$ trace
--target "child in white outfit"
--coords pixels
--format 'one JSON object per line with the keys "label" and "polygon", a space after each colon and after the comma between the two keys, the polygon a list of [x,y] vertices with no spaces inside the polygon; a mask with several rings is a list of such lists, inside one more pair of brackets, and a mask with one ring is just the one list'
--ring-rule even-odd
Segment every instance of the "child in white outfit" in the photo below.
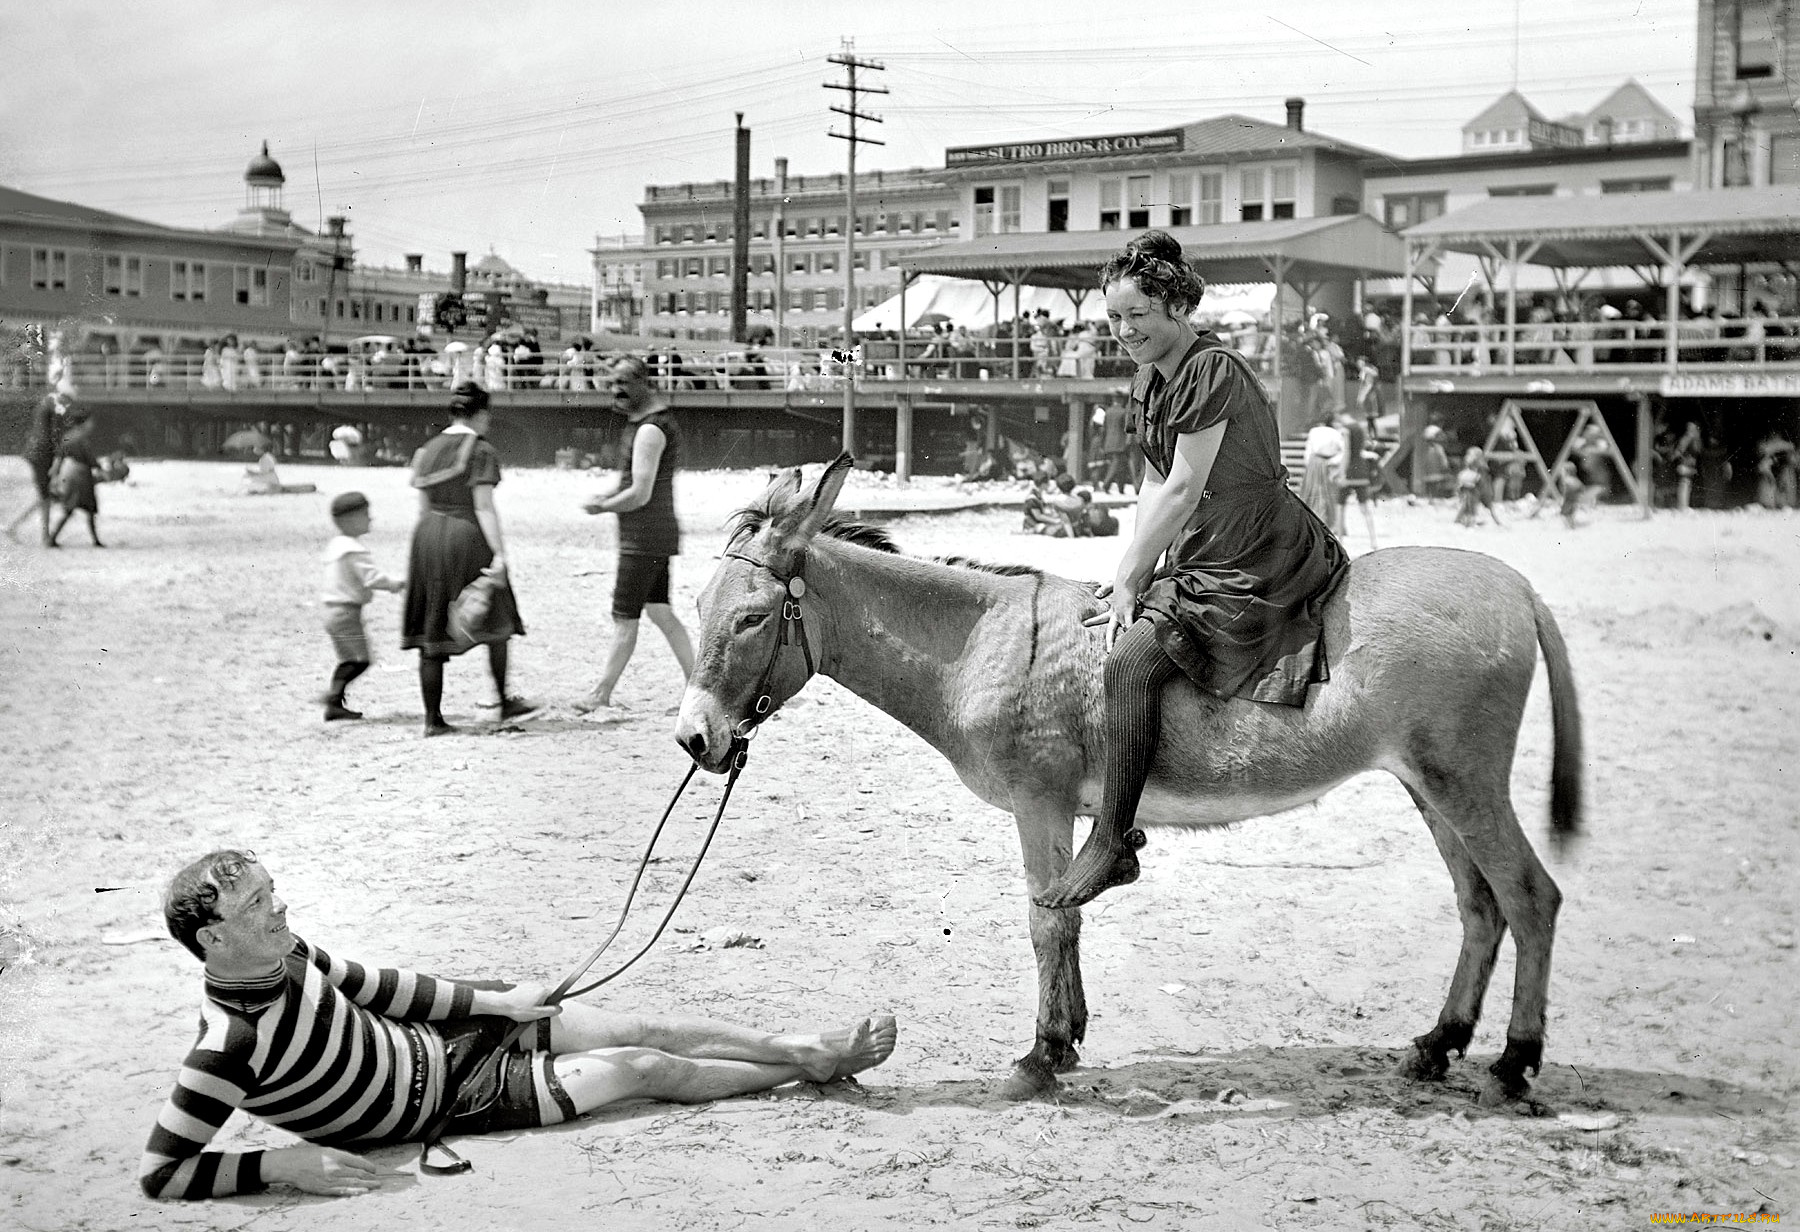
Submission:
{"label": "child in white outfit", "polygon": [[389,578],[378,569],[359,536],[367,533],[372,522],[367,498],[360,492],[346,492],[332,499],[331,514],[339,532],[328,544],[323,557],[325,563],[322,599],[325,610],[325,627],[339,659],[326,698],[325,721],[363,718],[362,713],[344,706],[346,687],[370,666],[370,655],[361,612],[377,589],[397,592],[404,589],[405,581]]}

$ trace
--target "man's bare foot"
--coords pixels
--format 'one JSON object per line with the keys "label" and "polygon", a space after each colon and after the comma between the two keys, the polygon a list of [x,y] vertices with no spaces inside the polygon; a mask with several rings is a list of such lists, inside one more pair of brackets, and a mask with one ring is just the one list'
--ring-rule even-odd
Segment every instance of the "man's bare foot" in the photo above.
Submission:
{"label": "man's bare foot", "polygon": [[1134,851],[1146,842],[1142,830],[1133,829],[1122,835],[1097,824],[1082,849],[1061,877],[1033,901],[1038,906],[1052,909],[1078,907],[1090,901],[1105,890],[1135,882],[1140,874],[1139,863]]}
{"label": "man's bare foot", "polygon": [[578,714],[584,715],[597,710],[607,709],[611,707],[610,696],[601,696],[597,690],[591,690],[573,704],[572,709]]}
{"label": "man's bare foot", "polygon": [[870,1015],[853,1026],[824,1032],[817,1035],[794,1037],[795,1062],[803,1067],[811,1080],[822,1083],[844,1078],[882,1063],[892,1054],[897,1038],[897,1023],[891,1014]]}

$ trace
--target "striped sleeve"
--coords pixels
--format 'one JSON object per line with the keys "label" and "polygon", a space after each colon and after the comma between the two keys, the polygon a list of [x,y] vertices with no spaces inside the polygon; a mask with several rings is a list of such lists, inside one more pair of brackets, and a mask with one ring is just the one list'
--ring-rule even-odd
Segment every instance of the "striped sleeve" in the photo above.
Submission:
{"label": "striped sleeve", "polygon": [[311,943],[300,942],[308,958],[342,994],[358,1005],[389,1019],[404,1021],[438,1021],[471,1016],[475,984],[393,968],[373,968],[334,957]]}
{"label": "striped sleeve", "polygon": [[236,1152],[206,1150],[212,1139],[243,1100],[250,1077],[247,1065],[228,1051],[207,1045],[211,1031],[228,1029],[228,1024],[203,1015],[202,1039],[189,1054],[150,1135],[140,1164],[139,1182],[147,1196],[162,1199],[199,1199],[259,1191],[267,1187],[260,1177],[261,1150]]}

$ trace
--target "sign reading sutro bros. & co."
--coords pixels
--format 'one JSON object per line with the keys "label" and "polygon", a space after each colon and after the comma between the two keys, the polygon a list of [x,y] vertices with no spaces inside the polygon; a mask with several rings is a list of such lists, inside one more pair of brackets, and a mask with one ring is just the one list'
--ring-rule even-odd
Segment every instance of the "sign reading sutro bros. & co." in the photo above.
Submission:
{"label": "sign reading sutro bros. & co.", "polygon": [[1042,162],[1155,153],[1162,154],[1182,151],[1184,143],[1182,129],[1172,129],[1152,132],[1085,138],[1075,138],[1007,144],[947,148],[944,162],[947,168],[995,163],[1024,162]]}

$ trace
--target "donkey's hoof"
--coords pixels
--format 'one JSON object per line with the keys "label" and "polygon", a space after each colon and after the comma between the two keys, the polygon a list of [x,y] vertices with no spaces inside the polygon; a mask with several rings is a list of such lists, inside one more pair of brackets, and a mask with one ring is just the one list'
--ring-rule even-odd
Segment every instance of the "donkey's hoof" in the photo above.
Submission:
{"label": "donkey's hoof", "polygon": [[1447,1055],[1438,1055],[1415,1044],[1399,1064],[1398,1073],[1402,1078],[1417,1082],[1442,1081],[1447,1074],[1448,1062]]}
{"label": "donkey's hoof", "polygon": [[1013,1102],[1047,1098],[1055,1094],[1060,1088],[1060,1082],[1048,1067],[1033,1058],[1026,1058],[1016,1064],[1013,1071],[1001,1088],[1002,1097]]}
{"label": "donkey's hoof", "polygon": [[1511,1078],[1491,1073],[1484,1081],[1477,1097],[1478,1106],[1491,1109],[1501,1108],[1516,1104],[1528,1097],[1531,1090],[1531,1084],[1523,1075]]}
{"label": "donkey's hoof", "polygon": [[1066,1073],[1080,1066],[1080,1055],[1073,1045],[1057,1043],[1053,1044],[1040,1045],[1042,1065],[1054,1074]]}

